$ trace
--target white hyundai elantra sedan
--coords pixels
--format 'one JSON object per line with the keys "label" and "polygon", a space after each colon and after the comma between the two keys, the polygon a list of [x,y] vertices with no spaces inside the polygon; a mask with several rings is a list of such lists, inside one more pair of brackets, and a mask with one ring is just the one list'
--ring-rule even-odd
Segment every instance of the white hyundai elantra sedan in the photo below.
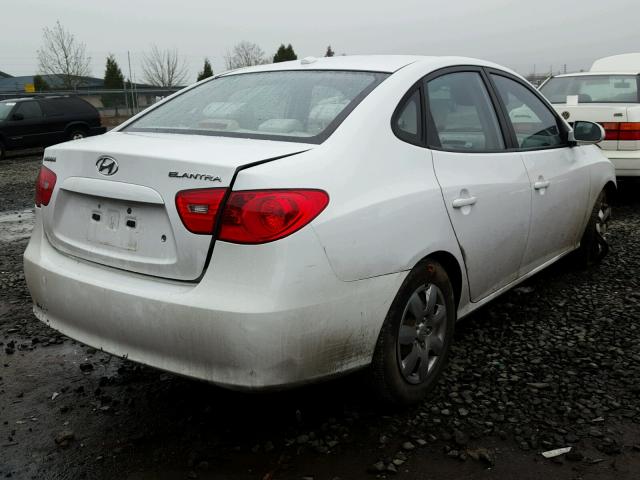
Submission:
{"label": "white hyundai elantra sedan", "polygon": [[233,388],[283,388],[367,367],[374,388],[389,402],[405,405],[422,399],[443,369],[457,320],[574,250],[583,263],[597,262],[608,251],[605,235],[615,183],[614,168],[594,144],[604,137],[600,125],[578,121],[572,129],[531,85],[511,71],[484,61],[455,57],[350,56],[286,62],[231,71],[191,86],[148,109],[105,135],[50,147],[45,152],[36,192],[36,226],[24,257],[25,273],[38,319],[81,342],[140,363]]}

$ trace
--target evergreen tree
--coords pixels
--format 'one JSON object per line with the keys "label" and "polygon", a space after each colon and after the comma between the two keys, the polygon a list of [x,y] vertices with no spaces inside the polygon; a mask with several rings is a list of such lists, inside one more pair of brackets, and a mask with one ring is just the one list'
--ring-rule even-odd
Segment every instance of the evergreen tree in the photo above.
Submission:
{"label": "evergreen tree", "polygon": [[124,89],[124,77],[120,68],[117,63],[113,54],[110,54],[106,60],[106,65],[104,77],[104,89]]}
{"label": "evergreen tree", "polygon": [[207,57],[206,59],[205,57],[204,62],[203,71],[199,72],[197,77],[197,81],[200,81],[206,78],[212,77],[213,75],[213,71],[210,63]]}
{"label": "evergreen tree", "polygon": [[[122,90],[124,87],[124,77],[119,66],[118,65],[113,54],[111,54],[107,57],[104,78],[104,89]],[[118,107],[123,105],[124,95],[113,92],[115,93],[102,94],[102,102],[105,107],[110,107],[115,108],[115,114],[118,115]]]}
{"label": "evergreen tree", "polygon": [[36,92],[41,92],[50,90],[50,86],[48,84],[41,75],[36,75],[33,77],[33,81],[34,87]]}
{"label": "evergreen tree", "polygon": [[293,49],[291,44],[290,43],[287,47],[287,54],[289,58],[289,60],[297,60],[297,55]]}
{"label": "evergreen tree", "polygon": [[325,57],[333,57],[334,55],[335,54],[330,45],[327,48],[325,55]]}
{"label": "evergreen tree", "polygon": [[297,60],[297,56],[291,44],[285,47],[285,45],[281,44],[273,58],[273,63],[277,63],[286,61]]}

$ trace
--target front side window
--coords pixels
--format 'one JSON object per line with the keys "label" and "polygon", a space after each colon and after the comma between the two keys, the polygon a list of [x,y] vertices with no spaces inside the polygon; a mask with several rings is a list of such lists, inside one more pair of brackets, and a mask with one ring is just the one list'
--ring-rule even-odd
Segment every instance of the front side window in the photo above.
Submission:
{"label": "front side window", "polygon": [[532,92],[520,83],[503,76],[491,74],[499,95],[506,108],[509,120],[514,129],[519,147],[526,149],[533,148],[542,148],[559,146],[565,143],[556,118],[548,107]]}
{"label": "front side window", "polygon": [[499,124],[487,90],[481,77],[478,72],[456,72],[443,75],[427,82],[426,87],[429,108],[437,136],[435,140],[440,145],[430,145],[447,150],[471,152],[484,152],[504,150],[505,145]]}
{"label": "front side window", "polygon": [[40,107],[38,103],[34,101],[20,102],[15,112],[23,115],[24,120],[31,120],[38,119],[42,117],[42,112]]}
{"label": "front side window", "polygon": [[584,75],[582,76],[560,77],[552,78],[542,86],[540,90],[550,102],[560,104],[567,103],[567,96],[578,96],[578,103],[639,103],[637,76],[629,75]]}
{"label": "front side window", "polygon": [[193,88],[151,111],[127,127],[124,131],[143,131],[260,138],[319,143],[327,137],[356,105],[388,75],[382,73],[354,71],[274,71],[231,75],[220,77]]}
{"label": "front side window", "polygon": [[0,102],[0,121],[7,119],[10,113],[13,109],[16,104],[15,102]]}

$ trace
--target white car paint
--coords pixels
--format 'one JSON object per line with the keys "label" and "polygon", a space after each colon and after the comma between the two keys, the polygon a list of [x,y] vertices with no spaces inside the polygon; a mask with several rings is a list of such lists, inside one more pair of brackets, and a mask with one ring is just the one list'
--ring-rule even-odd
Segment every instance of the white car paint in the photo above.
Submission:
{"label": "white car paint", "polygon": [[[608,184],[616,184],[613,168],[594,146],[567,147],[541,151],[510,151],[482,154],[432,150],[400,140],[391,130],[391,118],[401,99],[417,80],[439,69],[457,65],[474,65],[506,70],[494,64],[464,57],[342,57],[255,67],[223,75],[275,70],[370,70],[390,73],[321,144],[161,133],[131,133],[124,130],[135,118],[106,135],[47,148],[45,157],[57,159],[44,164],[58,175],[50,205],[36,208],[36,226],[25,254],[25,274],[38,319],[82,342],[141,363],[234,388],[267,388],[298,384],[368,366],[385,316],[407,273],[424,257],[434,256],[451,267],[449,277],[460,280],[456,290],[459,319],[577,247],[598,193]],[[193,235],[182,226],[173,198],[178,190],[215,186],[239,190],[291,188],[319,188],[329,193],[329,204],[312,222],[295,233],[273,242],[252,246],[216,240],[207,263],[212,237]],[[141,226],[140,237],[93,238],[89,219],[99,203],[102,215],[114,214],[116,223],[133,214]],[[119,171],[107,178],[96,170],[96,160],[105,154],[118,159]],[[193,171],[221,178],[217,181],[167,177],[168,171]],[[474,196],[476,201],[454,208],[454,201]],[[534,187],[540,176],[549,181],[543,192]],[[124,205],[133,205],[131,215],[121,213]],[[166,234],[164,243],[148,241]],[[148,110],[161,108],[170,98]]]}
{"label": "white car paint", "polygon": [[[567,98],[567,101],[553,103],[554,108],[570,122],[577,120],[584,120],[601,123],[618,122],[640,123],[640,98],[633,102],[620,102],[582,103],[576,98]],[[640,140],[605,140],[599,144],[603,154],[615,165],[617,177],[635,177],[640,176]],[[560,75],[551,78],[563,78],[582,77],[596,79],[603,76],[614,75],[635,76],[636,80],[640,74],[640,53],[628,53],[599,59],[594,62],[589,72],[584,72]],[[542,91],[550,79],[547,79],[540,87]]]}

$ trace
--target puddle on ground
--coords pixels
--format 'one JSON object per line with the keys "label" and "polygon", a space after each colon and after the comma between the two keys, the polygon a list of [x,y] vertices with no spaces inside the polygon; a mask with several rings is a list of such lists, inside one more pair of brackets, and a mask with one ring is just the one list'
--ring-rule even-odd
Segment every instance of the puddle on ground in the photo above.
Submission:
{"label": "puddle on ground", "polygon": [[34,219],[34,208],[30,208],[20,211],[0,212],[0,243],[7,243],[29,238],[33,229]]}

